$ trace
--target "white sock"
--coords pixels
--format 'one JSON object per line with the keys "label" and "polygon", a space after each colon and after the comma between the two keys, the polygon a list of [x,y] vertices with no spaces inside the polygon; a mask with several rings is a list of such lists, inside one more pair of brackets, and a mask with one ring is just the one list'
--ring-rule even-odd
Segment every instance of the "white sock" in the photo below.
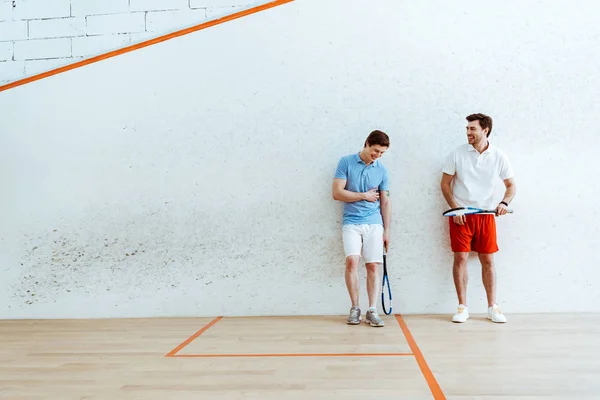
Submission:
{"label": "white sock", "polygon": [[369,309],[371,311],[376,311],[376,306],[370,306]]}

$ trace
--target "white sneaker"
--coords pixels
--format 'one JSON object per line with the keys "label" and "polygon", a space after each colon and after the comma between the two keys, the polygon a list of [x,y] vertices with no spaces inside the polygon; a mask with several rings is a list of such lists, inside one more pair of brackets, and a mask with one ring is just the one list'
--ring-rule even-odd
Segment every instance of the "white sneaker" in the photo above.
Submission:
{"label": "white sneaker", "polygon": [[494,304],[493,306],[488,308],[487,319],[489,319],[496,323],[503,323],[507,322],[507,321],[506,317],[502,313],[499,308],[498,305]]}
{"label": "white sneaker", "polygon": [[468,320],[470,316],[469,314],[468,307],[465,306],[461,304],[458,307],[457,313],[453,315],[452,322],[461,323],[467,322],[467,318]]}

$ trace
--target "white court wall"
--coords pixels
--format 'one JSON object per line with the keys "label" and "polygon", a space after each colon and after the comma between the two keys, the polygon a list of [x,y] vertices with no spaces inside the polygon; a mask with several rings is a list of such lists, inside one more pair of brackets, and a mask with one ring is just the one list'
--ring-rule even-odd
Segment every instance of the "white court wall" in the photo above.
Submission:
{"label": "white court wall", "polygon": [[[446,223],[440,214],[446,207],[439,189],[442,161],[453,148],[465,142],[465,115],[486,112],[496,120],[491,140],[511,157],[519,190],[512,206],[516,213],[498,219],[499,252],[497,256],[498,298],[506,314],[520,312],[600,311],[598,241],[600,218],[594,211],[600,194],[597,178],[600,57],[592,50],[600,46],[600,27],[595,22],[598,3],[582,2],[575,8],[558,1],[471,3],[385,1],[299,0],[270,10],[0,93],[1,214],[0,318],[119,317],[211,315],[282,315],[347,313],[349,303],[343,277],[344,265],[340,231],[341,204],[332,200],[330,188],[337,161],[343,155],[360,150],[367,133],[376,128],[390,133],[392,146],[383,159],[391,174],[393,210],[392,242],[388,259],[396,313],[452,313],[456,304]],[[485,311],[486,303],[476,258],[470,260],[469,302],[473,313]],[[365,274],[361,270],[361,304],[366,307]]]}

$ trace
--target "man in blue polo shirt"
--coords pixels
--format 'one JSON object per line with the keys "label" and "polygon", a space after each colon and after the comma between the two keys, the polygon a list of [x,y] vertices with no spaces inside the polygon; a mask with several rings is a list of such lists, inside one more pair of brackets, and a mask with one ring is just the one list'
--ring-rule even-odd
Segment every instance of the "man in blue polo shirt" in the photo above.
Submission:
{"label": "man in blue polo shirt", "polygon": [[388,172],[379,159],[390,146],[388,135],[376,129],[367,137],[363,149],[359,152],[342,157],[339,161],[334,177],[332,189],[333,199],[344,202],[342,234],[346,263],[345,279],[352,305],[347,323],[355,325],[361,322],[361,311],[359,305],[359,292],[358,269],[361,253],[367,270],[367,289],[369,305],[365,322],[376,327],[383,327],[384,323],[377,313],[377,295],[381,292],[379,270],[383,260],[383,250],[387,250],[390,237],[391,208],[389,188]]}

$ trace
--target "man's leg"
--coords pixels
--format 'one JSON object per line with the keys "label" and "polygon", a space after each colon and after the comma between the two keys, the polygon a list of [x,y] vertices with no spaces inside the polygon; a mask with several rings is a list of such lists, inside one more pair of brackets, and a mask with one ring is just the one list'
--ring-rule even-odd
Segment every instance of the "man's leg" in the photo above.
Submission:
{"label": "man's leg", "polygon": [[358,268],[360,257],[358,256],[353,255],[346,257],[346,262],[345,279],[347,288],[350,296],[352,307],[359,307],[359,289],[360,287],[358,273]]}
{"label": "man's leg", "polygon": [[345,281],[352,305],[346,323],[354,325],[359,324],[361,320],[361,312],[359,306],[359,290],[360,286],[358,276],[358,268],[362,245],[362,235],[358,226],[352,225],[344,225],[342,231],[344,251],[346,256]]}
{"label": "man's leg", "polygon": [[467,266],[469,253],[467,252],[454,252],[453,274],[454,282],[458,300],[459,305],[467,306],[467,299],[466,292],[467,294],[468,276],[468,270]]}
{"label": "man's leg", "polygon": [[457,311],[453,316],[452,321],[459,323],[466,322],[470,317],[467,305],[468,269],[467,267],[469,254],[471,250],[471,242],[473,235],[472,227],[473,223],[471,216],[467,216],[466,221],[464,225],[460,225],[454,222],[452,218],[449,218],[451,248],[454,254],[453,267],[453,278],[456,292],[458,299],[458,303]]}
{"label": "man's leg", "polygon": [[493,254],[498,251],[498,247],[496,237],[496,223],[494,215],[481,215],[481,226],[473,247],[478,253],[482,268],[482,280],[486,291],[488,306],[487,318],[494,322],[503,323],[507,321],[505,316],[502,313],[496,303],[496,275]]}
{"label": "man's leg", "polygon": [[381,264],[377,263],[366,263],[367,281],[367,287],[369,306],[370,309],[376,309],[377,303],[378,295],[381,291],[380,283],[381,284],[379,271]]}
{"label": "man's leg", "polygon": [[486,292],[488,304],[488,307],[492,307],[496,302],[496,280],[494,263],[493,254],[479,253],[479,259],[481,263],[482,269],[482,279]]}
{"label": "man's leg", "polygon": [[381,284],[380,271],[383,261],[384,244],[383,243],[383,226],[376,224],[365,226],[366,233],[364,237],[364,247],[363,249],[367,274],[367,288],[369,303],[369,308],[366,317],[366,322],[375,327],[382,327],[385,325],[383,320],[379,316],[377,310],[377,301],[378,295],[381,291]]}

